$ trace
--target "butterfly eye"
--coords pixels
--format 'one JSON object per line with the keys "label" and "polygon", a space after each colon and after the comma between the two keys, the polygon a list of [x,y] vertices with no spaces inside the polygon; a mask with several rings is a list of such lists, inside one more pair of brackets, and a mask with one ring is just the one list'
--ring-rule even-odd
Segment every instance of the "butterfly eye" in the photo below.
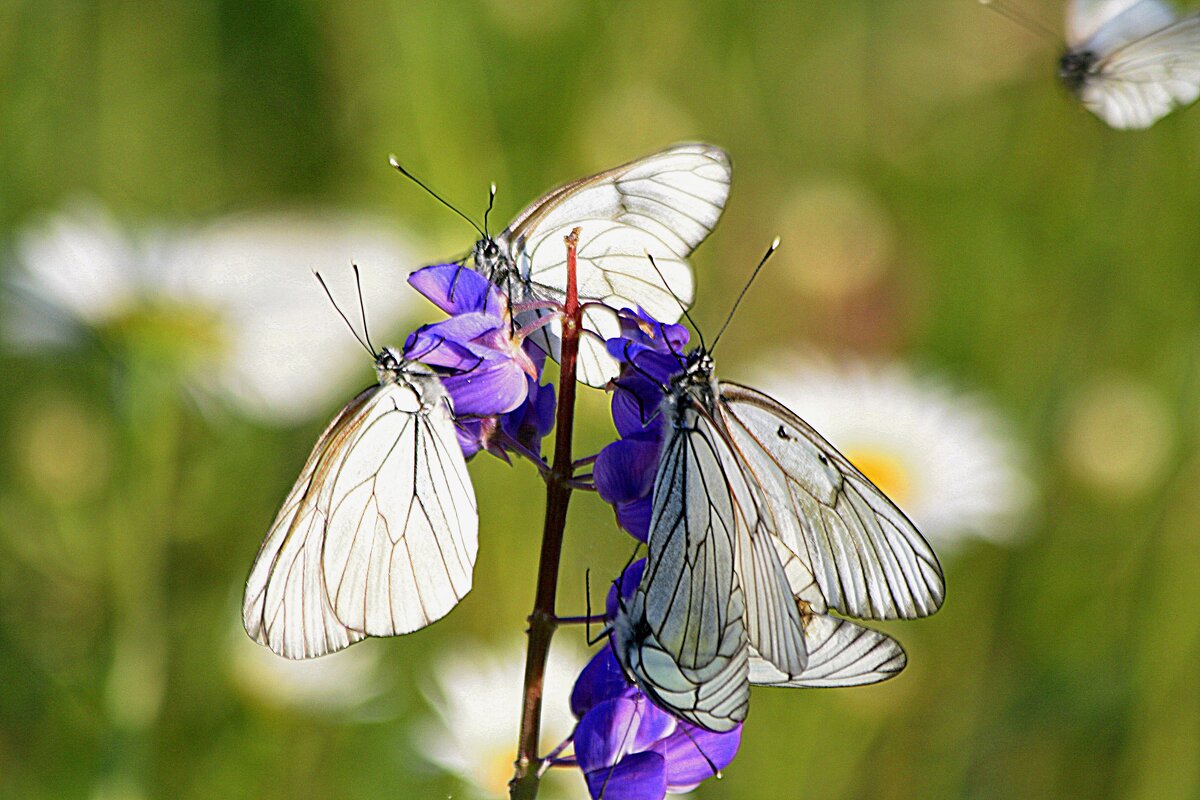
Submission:
{"label": "butterfly eye", "polygon": [[484,255],[489,258],[496,258],[499,254],[499,249],[494,241],[489,241],[484,249]]}

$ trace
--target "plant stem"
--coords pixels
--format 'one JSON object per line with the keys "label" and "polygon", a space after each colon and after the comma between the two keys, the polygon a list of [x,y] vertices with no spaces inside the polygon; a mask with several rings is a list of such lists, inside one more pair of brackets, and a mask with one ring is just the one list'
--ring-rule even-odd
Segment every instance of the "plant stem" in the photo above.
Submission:
{"label": "plant stem", "polygon": [[563,306],[558,405],[556,411],[556,433],[553,463],[546,478],[547,494],[545,517],[534,606],[529,618],[527,655],[522,706],[522,714],[514,776],[510,784],[510,797],[514,800],[533,800],[537,795],[541,762],[538,753],[544,675],[552,637],[557,626],[555,611],[559,567],[574,468],[571,454],[576,386],[576,364],[581,318],[576,279],[576,253],[579,231],[577,227],[565,239],[567,250],[567,279],[566,298]]}

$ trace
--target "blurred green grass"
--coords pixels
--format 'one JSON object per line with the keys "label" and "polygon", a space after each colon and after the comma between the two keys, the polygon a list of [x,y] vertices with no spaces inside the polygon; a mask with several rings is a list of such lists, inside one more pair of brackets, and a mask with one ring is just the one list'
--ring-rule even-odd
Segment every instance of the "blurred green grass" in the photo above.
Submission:
{"label": "blurred green grass", "polygon": [[[428,237],[419,264],[462,252],[473,240],[466,226],[386,167],[391,152],[472,214],[482,213],[490,180],[498,183],[497,221],[553,184],[684,138],[724,145],[735,159],[735,186],[722,226],[696,256],[699,322],[714,329],[767,241],[781,233],[785,247],[750,295],[722,349],[723,374],[744,377],[765,353],[805,348],[893,357],[929,366],[993,397],[1030,449],[1043,507],[1024,541],[1008,546],[969,542],[946,560],[949,600],[933,619],[890,627],[911,655],[907,673],[887,685],[845,693],[757,691],[742,750],[725,779],[700,789],[699,797],[1196,797],[1200,792],[1200,546],[1197,353],[1200,335],[1200,109],[1183,110],[1143,133],[1114,133],[1070,102],[1053,82],[1054,47],[966,0],[861,0],[744,6],[700,0],[647,3],[20,3],[0,3],[0,248],[11,271],[13,237],[30,218],[78,195],[95,196],[129,220],[201,220],[244,209],[324,205],[380,213]],[[484,520],[475,589],[449,620],[413,637],[355,645],[380,650],[386,690],[377,719],[347,720],[270,707],[237,687],[228,665],[241,585],[262,535],[328,412],[286,431],[198,413],[151,384],[135,391],[93,347],[39,356],[4,352],[0,399],[0,795],[15,797],[307,797],[448,796],[456,784],[416,762],[410,735],[432,654],[468,636],[502,643],[518,635],[531,602],[540,520],[540,485],[529,469],[479,459],[472,466]],[[784,274],[806,268],[806,252],[788,252],[788,198],[819,182],[852,187],[885,210],[895,242],[870,303],[831,309]],[[1167,460],[1129,491],[1087,483],[1071,465],[1063,439],[1080,394],[1115,375],[1145,388],[1169,409]],[[583,605],[583,570],[610,575],[629,550],[595,497],[576,498],[559,596],[564,609]],[[67,461],[92,435],[106,457],[49,488],[30,470],[30,422],[54,399],[65,399],[83,433],[54,441]],[[161,705],[147,720],[112,700],[111,665],[124,647],[161,682]],[[608,432],[602,396],[586,398],[579,453],[600,446]],[[1058,5],[1028,4],[1051,21]]]}

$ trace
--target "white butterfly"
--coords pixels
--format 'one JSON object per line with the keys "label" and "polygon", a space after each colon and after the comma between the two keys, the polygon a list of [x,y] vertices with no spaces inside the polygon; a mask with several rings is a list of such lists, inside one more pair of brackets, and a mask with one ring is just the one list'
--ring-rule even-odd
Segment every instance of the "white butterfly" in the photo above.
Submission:
{"label": "white butterfly", "polygon": [[829,610],[864,619],[918,618],[935,612],[944,598],[944,580],[935,554],[904,514],[816,431],[779,403],[753,389],[714,379],[712,359],[698,347],[672,382],[662,407],[667,430],[656,475],[645,572],[629,603],[620,602],[612,630],[614,652],[627,673],[656,703],[692,723],[714,731],[728,731],[746,717],[750,682],[786,686],[847,686],[881,681],[897,673],[906,664],[902,648],[886,635],[825,614]]}
{"label": "white butterfly", "polygon": [[[680,304],[692,303],[694,282],[686,257],[710,234],[722,213],[730,188],[731,168],[727,153],[711,144],[685,143],[561,186],[526,207],[499,235],[478,240],[473,252],[476,268],[508,293],[513,302],[565,299],[567,271],[563,238],[577,227],[581,228],[577,258],[577,283],[580,302],[594,301],[613,309],[641,307],[657,319],[673,322],[680,316]],[[592,386],[602,386],[619,372],[618,363],[606,353],[604,341],[619,334],[616,318],[610,310],[591,306],[584,314],[585,335],[581,340],[577,368],[578,379]],[[530,337],[553,358],[559,358],[561,324],[556,320]],[[662,274],[656,273],[645,254],[652,254]]]}
{"label": "white butterfly", "polygon": [[248,635],[286,658],[310,658],[338,650],[369,636],[389,636],[418,630],[447,614],[470,589],[477,551],[478,511],[463,457],[457,443],[450,400],[437,377],[424,365],[403,359],[395,350],[386,347],[376,357],[377,384],[361,392],[336,415],[319,439],[269,531],[251,569],[244,596],[243,617]]}
{"label": "white butterfly", "polygon": [[1145,129],[1178,106],[1186,106],[1200,97],[1200,13],[1178,18],[1172,7],[1162,0],[1069,0],[1066,11],[1067,51],[1060,60],[1059,75],[1064,84],[1079,98],[1083,105],[1113,127],[1120,129]]}

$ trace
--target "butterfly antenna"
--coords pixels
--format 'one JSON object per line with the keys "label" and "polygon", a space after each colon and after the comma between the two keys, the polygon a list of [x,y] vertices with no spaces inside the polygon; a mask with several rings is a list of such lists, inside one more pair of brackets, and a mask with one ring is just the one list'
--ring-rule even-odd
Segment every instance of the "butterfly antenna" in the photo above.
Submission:
{"label": "butterfly antenna", "polygon": [[374,354],[379,353],[374,347],[369,335],[369,328],[366,317],[364,295],[363,295],[360,271],[357,264],[352,263],[352,267],[356,278],[356,285],[360,307],[360,313],[363,326],[363,335],[366,341],[368,347]]}
{"label": "butterfly antenna", "polygon": [[[315,276],[324,290],[332,305],[347,325],[356,339],[367,351],[374,358],[378,355],[369,344],[357,331],[346,315],[337,303],[325,281],[319,272],[314,271]],[[360,292],[360,301],[361,299],[361,290]]]}
{"label": "butterfly antenna", "polygon": [[[664,275],[658,266],[653,256],[648,252],[645,253],[655,271],[658,275],[664,286],[679,306],[685,318],[696,332],[701,344],[701,349],[707,352],[705,345],[704,338],[700,329],[691,316],[686,306],[671,288]],[[681,368],[685,366],[680,354],[676,353],[668,340],[668,347],[680,363]],[[660,332],[662,327],[660,322]]]}
{"label": "butterfly antenna", "polygon": [[1030,14],[1015,7],[1002,0],[979,0],[980,4],[991,9],[997,13],[1029,31],[1055,42],[1061,41],[1061,37],[1053,30],[1038,20]]}
{"label": "butterfly antenna", "polygon": [[686,727],[681,725],[677,728],[685,733],[685,735],[693,745],[701,756],[706,762],[712,771],[714,777],[721,778],[721,771],[712,760],[704,751],[702,747],[698,744]]}
{"label": "butterfly antenna", "polygon": [[636,372],[659,387],[665,393],[670,393],[670,388],[662,383],[656,378],[644,369],[637,365],[634,359],[629,356],[629,352],[630,341],[626,340],[623,348],[626,363]]}
{"label": "butterfly antenna", "polygon": [[[622,735],[618,752],[624,752],[625,745],[629,742],[633,733],[634,722],[639,718],[635,715],[631,715],[626,727],[625,731]],[[615,761],[610,767],[600,790],[597,800],[601,800],[605,797],[607,786],[612,776],[619,761]]]}
{"label": "butterfly antenna", "polygon": [[485,231],[478,224],[459,209],[434,191],[399,163],[394,155],[389,155],[389,161],[390,165],[425,191],[430,195],[469,223],[482,237],[487,238]]}
{"label": "butterfly antenna", "polygon": [[495,197],[496,199],[497,187],[493,181],[490,186],[489,200],[487,208],[483,217],[483,230],[485,239],[489,237],[488,226],[489,215],[493,209]]}
{"label": "butterfly antenna", "polygon": [[780,238],[777,236],[761,259],[739,294],[717,336],[714,340],[713,349],[714,351],[722,336],[732,319],[738,307],[761,270],[766,263],[774,253],[780,244]]}

